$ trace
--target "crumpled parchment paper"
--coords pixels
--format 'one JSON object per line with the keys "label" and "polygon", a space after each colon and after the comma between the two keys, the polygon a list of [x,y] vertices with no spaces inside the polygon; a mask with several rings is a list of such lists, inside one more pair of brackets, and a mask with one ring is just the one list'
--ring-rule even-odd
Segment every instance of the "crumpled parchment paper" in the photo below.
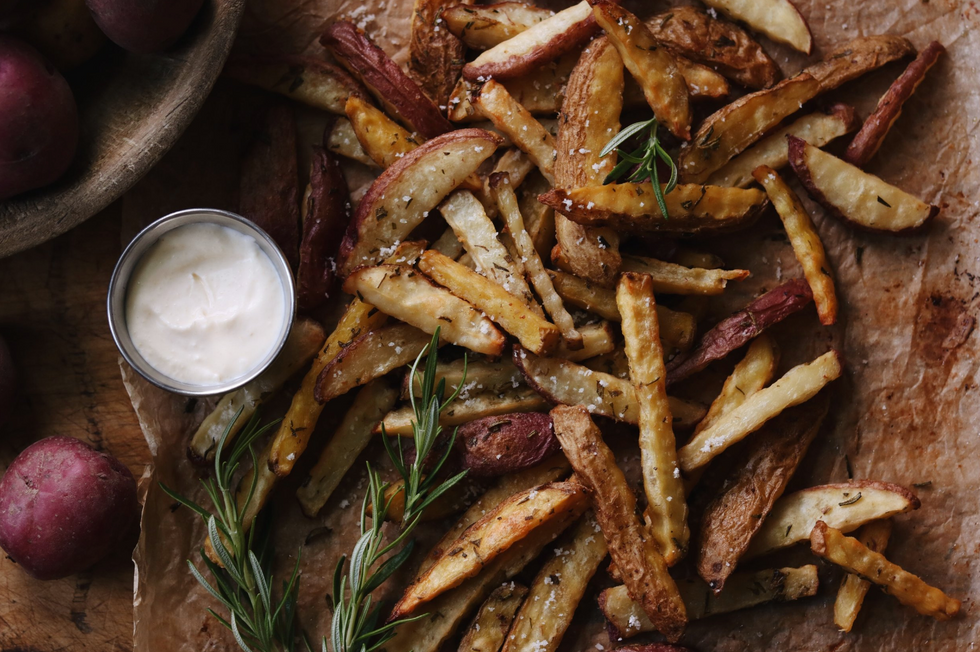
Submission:
{"label": "crumpled parchment paper", "polygon": [[[980,227],[977,223],[980,192],[980,83],[980,8],[973,0],[874,0],[862,3],[801,0],[797,3],[815,35],[815,57],[854,37],[879,33],[906,34],[919,48],[935,38],[948,50],[909,103],[869,170],[943,209],[926,234],[904,238],[857,233],[828,217],[801,193],[819,228],[832,262],[842,307],[839,327],[821,330],[811,310],[782,324],[775,333],[784,350],[783,369],[836,345],[844,352],[847,375],[837,383],[830,416],[790,489],[852,477],[879,479],[917,487],[923,508],[898,518],[887,557],[964,601],[961,617],[943,624],[920,615],[873,589],[852,634],[840,634],[832,623],[832,605],[840,574],[822,563],[820,596],[795,603],[765,606],[692,624],[682,642],[700,650],[970,650],[980,638],[976,601],[980,586],[980,336],[973,330],[980,292]],[[205,529],[187,509],[176,509],[155,483],[161,480],[201,500],[198,479],[206,471],[193,467],[184,455],[188,437],[211,404],[170,395],[147,384],[124,366],[123,375],[155,461],[141,483],[145,499],[135,587],[135,650],[144,652],[236,649],[232,639],[205,610],[212,602],[187,571],[185,559],[196,560]],[[171,210],[198,206],[236,209],[238,162],[253,103],[261,94],[220,83],[201,115],[176,148],[123,202],[128,234]],[[275,540],[284,579],[300,549],[303,557],[300,608],[303,626],[317,642],[331,619],[325,598],[336,559],[352,545],[363,487],[363,463],[359,462],[317,520],[301,515],[292,493],[303,467],[278,490],[273,507],[277,515]],[[405,62],[411,4],[406,0],[251,0],[235,53],[320,52],[318,32],[338,16],[350,16],[396,59]],[[720,315],[782,279],[802,275],[776,220],[770,215],[747,233],[703,245],[753,274],[716,304]],[[578,652],[611,648],[592,595],[585,598],[561,649]],[[865,117],[901,68],[893,65],[847,86],[834,97],[854,104]],[[805,57],[763,40],[788,75],[800,70]],[[802,546],[764,564],[811,563],[814,559]],[[325,422],[306,456],[311,464],[330,431]],[[644,14],[667,8],[659,3],[639,10]]]}

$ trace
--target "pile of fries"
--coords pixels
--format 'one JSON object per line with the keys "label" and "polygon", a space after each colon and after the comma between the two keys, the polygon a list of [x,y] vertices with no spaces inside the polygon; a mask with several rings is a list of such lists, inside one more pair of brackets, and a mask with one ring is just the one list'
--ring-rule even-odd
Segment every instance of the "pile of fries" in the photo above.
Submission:
{"label": "pile of fries", "polygon": [[[789,166],[806,192],[832,215],[860,228],[901,234],[923,228],[939,210],[859,168],[872,158],[909,97],[944,50],[935,42],[918,53],[904,37],[859,37],[787,79],[751,34],[755,31],[809,54],[812,40],[805,21],[788,0],[709,0],[710,11],[684,6],[642,18],[611,2],[583,0],[556,13],[519,2],[480,6],[453,0],[415,0],[408,71],[403,70],[350,21],[327,26],[321,40],[332,61],[293,57],[233,61],[227,74],[337,116],[314,151],[306,194],[297,187],[296,128],[289,110],[274,109],[246,162],[241,210],[271,233],[296,266],[302,312],[281,357],[262,377],[223,399],[190,441],[191,457],[208,460],[222,431],[240,407],[247,417],[298,372],[305,373],[258,469],[256,513],[281,479],[291,474],[316,434],[321,455],[296,494],[306,515],[317,516],[361,453],[380,438],[410,435],[413,413],[404,403],[416,380],[405,373],[439,328],[442,348],[438,372],[459,395],[441,415],[443,426],[460,426],[459,465],[492,484],[467,509],[447,500],[432,516],[455,518],[392,610],[392,618],[437,611],[442,617],[403,624],[387,652],[430,652],[461,636],[460,650],[554,652],[597,573],[609,578],[598,605],[620,639],[654,631],[676,643],[690,621],[767,602],[797,600],[818,592],[817,566],[766,567],[765,556],[801,542],[846,572],[834,607],[837,626],[850,632],[871,583],[918,611],[941,620],[955,616],[961,604],[883,557],[894,516],[919,508],[912,491],[884,481],[863,479],[783,493],[825,420],[832,417],[829,386],[844,373],[844,361],[834,349],[788,370],[780,367],[779,347],[768,329],[791,315],[806,321],[811,300],[821,325],[833,325],[839,312],[834,276],[818,231],[784,171]],[[749,275],[696,246],[703,238],[749,228],[771,205],[780,219],[804,277],[786,281],[704,331],[705,303]],[[676,163],[676,183],[663,184],[663,207],[650,180],[608,183],[618,154],[603,154],[626,113],[667,128],[663,142]],[[851,107],[828,99],[834,89],[888,63],[915,57],[862,124]],[[735,366],[709,407],[681,397],[710,364]],[[368,165],[377,176],[363,192],[349,193],[343,170]],[[623,453],[602,435],[615,421],[636,433]],[[316,431],[322,412],[350,405],[333,432]],[[629,477],[620,466],[621,456],[639,450],[641,478]],[[842,158],[822,148],[858,129]],[[509,581],[526,568],[540,568],[527,587]]]}

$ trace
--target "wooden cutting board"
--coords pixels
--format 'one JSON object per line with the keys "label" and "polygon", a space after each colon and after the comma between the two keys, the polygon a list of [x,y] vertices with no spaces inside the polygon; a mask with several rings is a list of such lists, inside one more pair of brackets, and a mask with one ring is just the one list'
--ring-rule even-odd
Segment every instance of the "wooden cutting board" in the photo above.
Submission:
{"label": "wooden cutting board", "polygon": [[[119,374],[117,351],[110,335],[104,307],[109,278],[120,251],[120,212],[118,202],[81,226],[41,246],[0,261],[0,332],[7,340],[20,376],[20,396],[12,422],[0,427],[0,473],[29,442],[52,435],[70,435],[117,456],[139,478],[150,456]],[[133,612],[133,564],[130,557],[135,538],[88,572],[61,580],[44,582],[32,579],[7,557],[0,557],[0,652],[49,652],[55,650],[106,652],[132,650]]]}

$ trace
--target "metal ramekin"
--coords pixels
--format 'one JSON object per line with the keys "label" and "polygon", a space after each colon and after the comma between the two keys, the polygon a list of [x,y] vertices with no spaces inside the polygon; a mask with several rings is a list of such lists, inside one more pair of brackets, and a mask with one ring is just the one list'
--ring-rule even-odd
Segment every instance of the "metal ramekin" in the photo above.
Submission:
{"label": "metal ramekin", "polygon": [[[124,359],[142,376],[155,385],[169,391],[190,396],[207,396],[226,393],[244,385],[262,373],[279,354],[288,336],[293,320],[296,300],[292,273],[289,264],[281,250],[269,235],[248,219],[226,211],[200,208],[184,210],[164,216],[143,229],[124,250],[114,269],[108,289],[107,310],[110,329],[114,340]],[[212,385],[190,384],[171,378],[151,366],[138,351],[131,340],[126,319],[126,297],[132,272],[144,253],[164,234],[176,228],[193,223],[207,223],[220,225],[253,237],[272,262],[279,276],[284,292],[284,306],[283,325],[276,345],[266,357],[247,373],[224,383]]]}

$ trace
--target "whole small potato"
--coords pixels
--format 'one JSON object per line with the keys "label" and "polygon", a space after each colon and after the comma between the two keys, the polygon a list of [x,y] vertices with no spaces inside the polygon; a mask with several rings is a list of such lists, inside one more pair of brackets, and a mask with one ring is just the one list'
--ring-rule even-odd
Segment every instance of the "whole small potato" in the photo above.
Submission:
{"label": "whole small potato", "polygon": [[17,382],[16,375],[9,349],[4,339],[0,335],[0,426],[1,428],[9,417],[14,404],[16,393]]}
{"label": "whole small potato", "polygon": [[147,53],[160,51],[170,46],[185,32],[203,4],[203,0],[85,0],[96,22],[109,39],[126,50],[138,53]]}
{"label": "whole small potato", "polygon": [[27,448],[14,460],[0,482],[0,547],[30,574],[39,579],[58,579],[88,568],[103,558],[130,532],[136,521],[139,511],[135,480],[129,470],[115,458],[95,450],[80,440],[63,436],[55,436],[38,441]]}
{"label": "whole small potato", "polygon": [[70,88],[61,74],[32,47],[16,38],[0,35],[0,200],[49,184],[59,178],[68,169],[77,148],[79,127],[77,107]]}
{"label": "whole small potato", "polygon": [[46,0],[30,18],[26,19],[20,27],[19,32],[50,61],[61,71],[71,70],[94,57],[106,42],[107,38],[96,24],[83,0]]}

